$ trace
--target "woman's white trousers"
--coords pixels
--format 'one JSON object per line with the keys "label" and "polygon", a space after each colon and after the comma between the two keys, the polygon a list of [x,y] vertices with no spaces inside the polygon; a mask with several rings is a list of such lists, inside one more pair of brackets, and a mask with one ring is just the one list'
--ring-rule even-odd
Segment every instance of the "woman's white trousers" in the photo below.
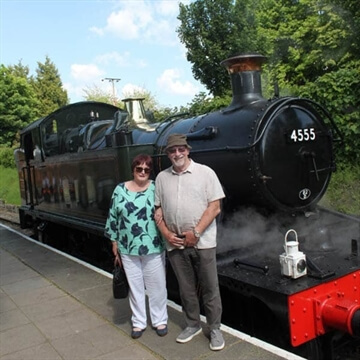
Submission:
{"label": "woman's white trousers", "polygon": [[130,289],[129,294],[129,301],[132,312],[132,327],[135,328],[145,329],[147,325],[146,300],[146,295],[148,295],[150,316],[152,326],[156,328],[160,325],[167,324],[168,317],[167,310],[167,297],[166,280],[165,257],[165,251],[160,254],[152,254],[143,256],[121,255],[122,262],[126,273]]}

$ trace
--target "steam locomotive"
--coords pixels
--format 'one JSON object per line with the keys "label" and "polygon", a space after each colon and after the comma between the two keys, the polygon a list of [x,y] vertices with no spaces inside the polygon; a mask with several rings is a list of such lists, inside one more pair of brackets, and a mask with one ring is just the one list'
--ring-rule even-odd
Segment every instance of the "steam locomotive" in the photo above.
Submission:
{"label": "steam locomotive", "polygon": [[[360,264],[359,260],[360,222],[358,218],[327,210],[318,204],[325,193],[335,166],[333,143],[341,136],[326,109],[311,100],[292,97],[263,98],[261,90],[261,67],[266,58],[256,54],[245,54],[222,61],[230,76],[233,93],[232,103],[223,110],[194,117],[174,116],[160,123],[151,123],[140,98],[124,99],[126,110],[98,102],[80,102],[66,106],[31,124],[21,132],[21,147],[15,151],[22,201],[19,211],[21,227],[32,227],[37,238],[42,242],[54,241],[58,247],[66,246],[93,259],[105,254],[110,258],[108,241],[103,235],[111,195],[115,185],[132,177],[130,166],[132,158],[141,153],[149,153],[154,159],[154,177],[171,163],[163,151],[170,133],[184,133],[192,147],[191,156],[195,161],[208,165],[217,173],[226,195],[223,205],[223,219],[219,222],[218,243],[218,271],[225,317],[230,326],[310,359],[335,359],[339,347],[356,342],[360,334]],[[168,289],[170,296],[176,297],[176,283],[169,267]]]}

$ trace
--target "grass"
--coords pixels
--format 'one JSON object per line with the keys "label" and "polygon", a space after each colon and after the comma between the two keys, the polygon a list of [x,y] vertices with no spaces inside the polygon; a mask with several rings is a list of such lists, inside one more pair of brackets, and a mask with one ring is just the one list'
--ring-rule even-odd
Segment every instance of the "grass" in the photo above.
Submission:
{"label": "grass", "polygon": [[20,191],[19,186],[18,173],[16,169],[12,168],[6,168],[0,165],[0,199],[5,201],[6,204],[19,205],[21,204]]}
{"label": "grass", "polygon": [[[321,200],[319,205],[349,214],[360,215],[360,165],[344,167],[333,174],[327,191]],[[20,205],[21,201],[20,196],[18,176],[17,170],[13,168],[6,168],[0,165],[0,199],[5,201],[5,204]]]}
{"label": "grass", "polygon": [[338,169],[332,176],[327,192],[320,202],[322,206],[336,210],[347,214],[360,215],[360,164]]}

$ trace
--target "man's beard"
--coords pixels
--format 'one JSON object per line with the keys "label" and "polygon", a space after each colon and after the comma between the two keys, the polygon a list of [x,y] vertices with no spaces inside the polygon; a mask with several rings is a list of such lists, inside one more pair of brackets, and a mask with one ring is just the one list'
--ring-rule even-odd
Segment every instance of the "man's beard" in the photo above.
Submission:
{"label": "man's beard", "polygon": [[177,167],[181,168],[185,165],[186,161],[186,159],[183,155],[182,157],[175,159],[174,160],[174,165]]}

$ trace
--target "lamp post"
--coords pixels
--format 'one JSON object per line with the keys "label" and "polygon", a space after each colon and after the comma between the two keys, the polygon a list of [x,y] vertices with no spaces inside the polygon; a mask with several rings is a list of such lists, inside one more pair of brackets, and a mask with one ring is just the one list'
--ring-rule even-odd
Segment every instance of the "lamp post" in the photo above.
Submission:
{"label": "lamp post", "polygon": [[104,80],[111,82],[112,84],[112,93],[113,105],[115,105],[115,82],[118,82],[122,79],[118,78],[105,78],[100,81],[106,81]]}

